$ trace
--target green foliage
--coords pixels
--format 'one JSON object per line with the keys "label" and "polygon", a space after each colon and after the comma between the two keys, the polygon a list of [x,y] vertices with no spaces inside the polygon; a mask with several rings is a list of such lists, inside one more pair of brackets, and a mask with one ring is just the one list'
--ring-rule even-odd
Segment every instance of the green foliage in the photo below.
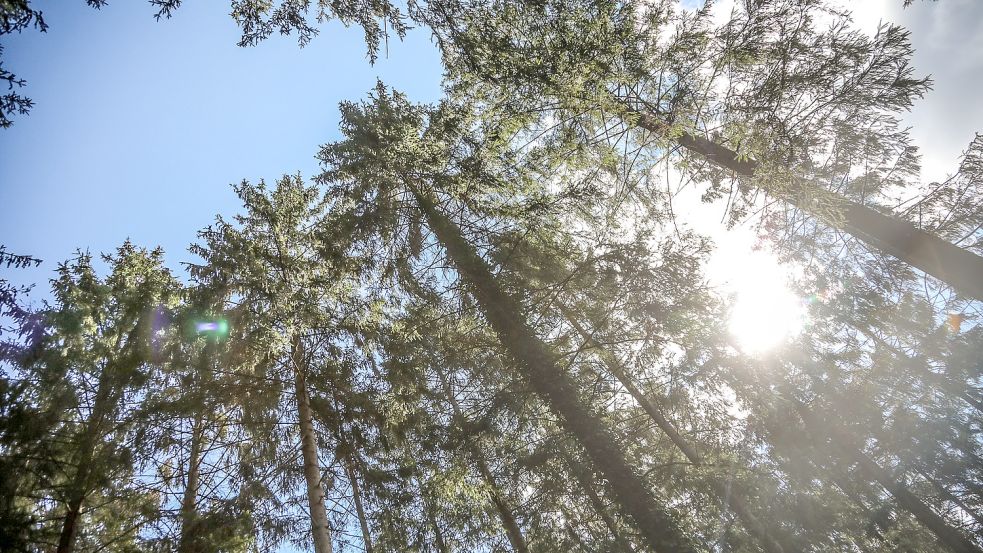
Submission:
{"label": "green foliage", "polygon": [[[900,215],[952,242],[979,252],[982,140],[974,140],[953,177],[920,190],[911,185],[918,159],[898,118],[929,86],[911,70],[907,32],[887,25],[867,37],[823,0],[744,2],[720,20],[709,3],[695,10],[670,2],[432,2],[407,4],[405,15],[387,2],[232,2],[245,44],[293,32],[304,45],[327,16],[363,26],[372,60],[390,28],[401,37],[410,21],[429,25],[445,59],[449,95],[437,105],[421,106],[379,83],[366,101],[341,104],[341,140],[318,149],[324,171],[310,184],[297,175],[235,186],[243,211],[201,230],[187,287],[163,267],[162,254],[126,244],[104,259],[108,277],[86,253],[61,265],[41,317],[19,304],[20,290],[2,288],[3,315],[14,320],[3,356],[16,372],[0,381],[0,530],[5,548],[52,549],[77,510],[76,550],[247,551],[311,545],[312,505],[325,505],[333,546],[369,551],[643,551],[676,532],[675,550],[728,551],[980,551],[983,514],[979,303],[928,286],[910,267],[834,230],[844,199],[883,209],[902,195]],[[801,262],[796,290],[809,301],[809,325],[789,343],[756,357],[739,353],[727,328],[728,304],[706,282],[704,267],[713,243],[679,225],[661,172],[668,159],[675,174],[706,187],[706,200],[728,196],[731,223],[765,206],[759,229],[787,260]],[[708,144],[728,149],[756,170],[738,177],[704,162]],[[221,339],[192,332],[195,320],[227,320],[229,335]],[[810,218],[761,202],[760,191],[810,207]],[[647,508],[664,514],[658,533],[638,515]],[[181,2],[151,2],[167,18]],[[32,261],[0,251],[0,260],[18,266]],[[675,142],[697,145],[681,153],[669,147]]]}

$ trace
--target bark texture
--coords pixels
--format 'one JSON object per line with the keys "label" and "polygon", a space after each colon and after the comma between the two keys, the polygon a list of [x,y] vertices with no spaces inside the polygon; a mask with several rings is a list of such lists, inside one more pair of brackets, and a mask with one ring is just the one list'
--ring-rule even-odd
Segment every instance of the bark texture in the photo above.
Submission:
{"label": "bark texture", "polygon": [[585,406],[575,383],[557,364],[555,354],[537,336],[522,313],[519,303],[499,287],[488,266],[464,239],[456,225],[436,209],[432,201],[415,188],[413,192],[429,226],[446,249],[451,259],[475,298],[487,320],[531,387],[560,418],[564,429],[575,436],[592,462],[608,481],[615,499],[637,526],[646,542],[658,553],[682,552],[695,553],[696,549],[689,538],[684,534],[676,518],[651,492],[645,481],[627,461],[612,433],[598,415]]}
{"label": "bark texture", "polygon": [[305,379],[306,362],[304,358],[302,344],[300,338],[295,338],[292,349],[295,377],[295,394],[298,412],[304,475],[306,483],[315,553],[332,553],[332,547],[328,519],[324,502],[325,494],[321,483],[320,464],[318,458],[317,438],[314,431],[310,401]]}
{"label": "bark texture", "polygon": [[[822,219],[828,223],[847,232],[880,251],[893,256],[945,282],[967,297],[983,300],[983,258],[916,227],[908,221],[881,213],[871,208],[841,197],[837,207],[841,219],[833,222],[816,213],[793,196],[784,199],[796,207]],[[683,132],[676,140],[682,147],[705,158],[712,163],[744,177],[753,177],[759,165],[755,160],[743,159],[733,150],[704,138]],[[626,105],[627,109],[638,117],[638,127],[664,135],[669,129],[668,123],[660,118],[636,111]]]}

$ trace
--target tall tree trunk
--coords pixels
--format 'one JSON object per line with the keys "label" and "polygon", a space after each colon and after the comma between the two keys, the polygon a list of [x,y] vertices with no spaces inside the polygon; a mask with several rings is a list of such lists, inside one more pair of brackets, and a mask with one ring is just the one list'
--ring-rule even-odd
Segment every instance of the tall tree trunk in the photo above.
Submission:
{"label": "tall tree trunk", "polygon": [[198,549],[195,539],[197,532],[197,511],[196,507],[199,485],[201,457],[204,435],[204,427],[202,417],[197,417],[192,424],[192,434],[187,473],[187,480],[181,504],[181,532],[178,550],[179,553],[195,553]]}
{"label": "tall tree trunk", "polygon": [[[483,454],[475,444],[466,438],[466,446],[482,477],[489,489],[491,498],[514,551],[518,553],[528,553],[528,548],[525,539],[515,518],[491,471]],[[437,372],[442,384],[445,395],[452,408],[454,418],[463,425],[467,421],[448,381],[441,369],[437,368]]]}
{"label": "tall tree trunk", "polygon": [[562,444],[561,451],[565,458],[566,463],[590,501],[594,510],[602,520],[618,546],[623,553],[635,553],[634,549],[624,537],[614,520],[608,512],[606,507],[601,499],[594,490],[593,477],[584,465],[572,457]]}
{"label": "tall tree trunk", "polygon": [[649,545],[659,553],[680,552],[695,552],[693,544],[683,533],[673,515],[652,494],[648,485],[628,462],[613,435],[599,416],[583,403],[575,382],[556,362],[556,355],[536,335],[525,318],[517,301],[499,287],[490,269],[451,221],[436,209],[432,201],[416,189],[411,189],[429,226],[445,248],[463,280],[467,284],[486,318],[532,388],[560,418],[562,426],[575,436],[593,463],[607,479],[616,500],[635,523]]}
{"label": "tall tree trunk", "polygon": [[564,528],[572,540],[578,545],[580,550],[586,553],[595,553],[596,549],[589,546],[583,539],[572,525],[570,521],[572,518],[565,508],[561,506],[560,511],[563,516],[564,522]]}
{"label": "tall tree trunk", "polygon": [[[918,374],[930,384],[949,394],[958,396],[969,405],[983,414],[983,402],[971,395],[965,382],[961,383],[953,379],[947,374],[941,374],[933,372],[927,367],[918,364]],[[899,348],[889,343],[872,330],[856,327],[860,333],[868,338],[877,345],[891,353],[894,358],[904,362],[912,361],[908,355]]]}
{"label": "tall tree trunk", "polygon": [[[968,297],[983,299],[983,258],[916,227],[908,221],[881,213],[871,208],[841,197],[838,202],[839,220],[832,220],[814,211],[797,197],[791,196],[782,198],[796,207],[817,217],[865,242],[881,252],[891,255],[943,281]],[[745,177],[753,177],[758,167],[757,161],[741,157],[733,150],[704,138],[683,132],[676,140],[681,146],[705,158],[713,164]],[[622,105],[637,118],[638,127],[664,135],[671,129],[668,122],[655,116],[640,112],[623,100]]]}
{"label": "tall tree trunk", "polygon": [[74,551],[74,547],[77,535],[82,504],[84,500],[84,494],[76,494],[68,503],[68,511],[63,521],[63,525],[57,548],[57,553],[70,553]]}
{"label": "tall tree trunk", "polygon": [[418,479],[414,477],[413,479],[420,494],[421,501],[427,520],[433,529],[436,549],[438,553],[449,553],[449,549],[444,540],[443,534],[435,514],[433,506],[427,496],[427,492],[421,484]]}
{"label": "tall tree trunk", "polygon": [[372,553],[373,550],[370,530],[362,501],[360,487],[358,483],[357,473],[351,451],[348,451],[343,460],[344,469],[351,485],[356,512],[358,517],[362,534],[365,553]]}
{"label": "tall tree trunk", "polygon": [[928,474],[920,468],[915,470],[938,491],[944,499],[954,504],[976,521],[977,524],[983,525],[983,517],[980,513],[973,509],[960,498],[952,492],[942,483]]}
{"label": "tall tree trunk", "polygon": [[300,336],[294,338],[291,353],[295,375],[295,394],[298,412],[304,475],[306,483],[315,553],[332,553],[332,547],[328,519],[324,502],[325,494],[321,481],[320,466],[318,455],[317,439],[314,430],[305,374],[307,365]]}
{"label": "tall tree trunk", "polygon": [[67,511],[64,517],[56,553],[73,553],[79,529],[82,507],[86,498],[90,492],[89,483],[92,472],[92,467],[101,426],[110,408],[111,398],[110,374],[116,365],[107,363],[100,374],[95,397],[89,418],[86,422],[85,429],[78,443],[75,462],[76,470],[69,488],[70,494],[67,504]]}
{"label": "tall tree trunk", "polygon": [[845,429],[841,428],[838,422],[829,417],[821,419],[804,404],[797,400],[791,399],[807,429],[813,435],[826,438],[841,457],[842,461],[855,464],[859,472],[869,481],[876,482],[892,495],[897,503],[916,518],[921,524],[934,533],[941,543],[954,553],[983,553],[982,549],[956,529],[951,526],[903,484],[881,467],[865,453]]}
{"label": "tall tree trunk", "polygon": [[[682,437],[672,424],[634,382],[612,352],[596,341],[592,335],[579,323],[575,315],[560,302],[556,302],[558,308],[568,322],[580,335],[587,345],[595,349],[608,370],[629,393],[659,428],[693,465],[700,466],[705,465],[705,459],[696,449]],[[757,539],[764,550],[770,553],[783,553],[786,549],[790,551],[796,549],[789,544],[786,536],[784,547],[773,535],[771,531],[754,515],[750,507],[741,496],[736,494],[723,482],[713,478],[709,481],[720,503],[732,509],[741,520],[747,530]]]}

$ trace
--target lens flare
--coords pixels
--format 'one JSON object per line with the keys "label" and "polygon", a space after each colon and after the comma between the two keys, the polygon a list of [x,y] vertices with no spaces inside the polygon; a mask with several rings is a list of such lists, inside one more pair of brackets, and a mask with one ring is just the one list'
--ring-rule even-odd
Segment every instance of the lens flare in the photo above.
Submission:
{"label": "lens flare", "polygon": [[208,320],[196,321],[194,324],[196,333],[201,334],[215,336],[224,336],[228,334],[228,322],[223,319],[216,319],[214,320]]}

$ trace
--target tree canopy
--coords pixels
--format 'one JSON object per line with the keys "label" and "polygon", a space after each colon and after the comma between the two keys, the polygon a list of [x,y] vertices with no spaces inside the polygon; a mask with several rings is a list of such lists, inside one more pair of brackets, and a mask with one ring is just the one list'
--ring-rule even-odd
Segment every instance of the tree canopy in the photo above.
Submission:
{"label": "tree canopy", "polygon": [[[868,36],[826,0],[760,0],[738,3],[728,15],[675,2],[433,0],[402,5],[376,1],[236,1],[230,4],[245,47],[282,32],[307,44],[327,17],[363,28],[370,63],[386,42],[418,24],[430,30],[446,67],[445,98],[419,105],[384,83],[341,106],[340,140],[314,147],[321,172],[234,185],[242,210],[199,231],[185,278],[165,265],[163,251],[125,242],[98,262],[85,251],[58,265],[49,301],[30,308],[23,290],[0,280],[0,549],[15,551],[177,551],[181,553],[271,551],[284,547],[316,551],[721,552],[983,552],[983,294],[983,134],[970,144],[952,178],[925,187],[918,180],[919,158],[900,117],[932,84],[911,68],[912,49],[905,29],[885,24]],[[687,228],[665,184],[669,177],[699,188],[706,203],[725,199],[729,222],[754,221],[763,242],[796,272],[790,291],[801,300],[803,327],[771,350],[746,351],[732,333],[733,302],[707,279],[714,241]],[[2,32],[47,26],[27,1],[3,2]],[[30,100],[10,91],[0,121],[31,108]],[[13,269],[41,262],[0,248],[0,262]],[[158,18],[169,18],[181,1],[151,0]]]}

